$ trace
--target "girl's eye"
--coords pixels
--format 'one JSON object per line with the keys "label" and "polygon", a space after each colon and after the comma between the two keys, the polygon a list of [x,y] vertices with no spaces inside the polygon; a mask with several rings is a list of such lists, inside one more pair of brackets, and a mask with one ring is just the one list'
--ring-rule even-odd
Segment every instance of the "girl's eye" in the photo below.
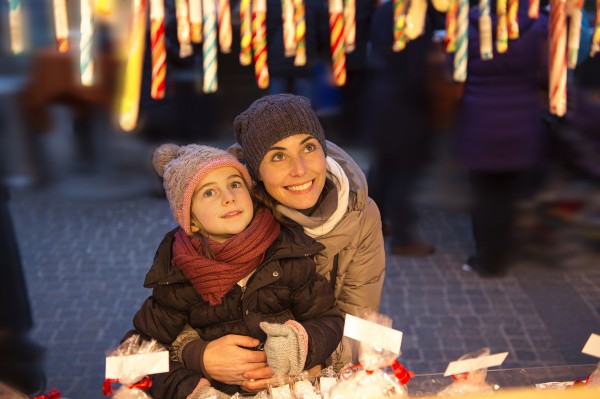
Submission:
{"label": "girl's eye", "polygon": [[308,143],[305,147],[305,150],[308,152],[312,152],[316,150],[316,145],[312,143]]}
{"label": "girl's eye", "polygon": [[277,153],[273,155],[272,160],[273,161],[279,161],[283,160],[285,156],[284,155],[283,153]]}
{"label": "girl's eye", "polygon": [[212,197],[215,193],[215,191],[211,189],[208,190],[203,193],[204,198],[205,197]]}
{"label": "girl's eye", "polygon": [[237,189],[238,188],[242,188],[243,186],[243,184],[242,183],[238,181],[235,181],[231,183],[231,188]]}

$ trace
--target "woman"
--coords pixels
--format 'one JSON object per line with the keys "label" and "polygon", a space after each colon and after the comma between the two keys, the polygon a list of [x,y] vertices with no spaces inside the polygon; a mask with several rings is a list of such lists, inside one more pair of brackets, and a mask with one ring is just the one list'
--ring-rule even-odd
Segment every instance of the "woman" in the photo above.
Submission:
{"label": "woman", "polygon": [[[340,311],[358,316],[368,311],[378,312],[385,271],[385,257],[380,215],[376,204],[368,196],[365,176],[356,163],[340,148],[325,140],[323,129],[307,98],[289,94],[277,94],[263,97],[255,101],[248,109],[237,116],[234,122],[235,135],[238,146],[230,150],[245,162],[262,195],[262,199],[273,211],[280,222],[300,224],[306,233],[326,247],[315,256],[318,272],[330,280]],[[231,335],[209,342],[202,342],[189,331],[180,335],[175,346],[187,370],[199,370],[214,379],[225,383],[235,381],[248,391],[257,391],[266,388],[267,381],[273,374],[267,363],[263,352],[250,350],[254,342],[247,336]],[[344,339],[331,357],[332,365],[337,369],[352,361],[357,362],[357,351]]]}

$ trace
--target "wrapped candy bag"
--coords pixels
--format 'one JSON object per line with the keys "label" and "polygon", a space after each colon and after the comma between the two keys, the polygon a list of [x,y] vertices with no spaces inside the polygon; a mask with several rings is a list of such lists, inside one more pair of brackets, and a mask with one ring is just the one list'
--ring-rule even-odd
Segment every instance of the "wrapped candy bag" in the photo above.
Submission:
{"label": "wrapped candy bag", "polygon": [[[168,351],[154,339],[149,341],[141,339],[138,335],[132,335],[122,342],[118,348],[107,354],[106,365],[106,377],[103,389],[104,394],[107,396],[113,395],[113,399],[151,399],[151,396],[142,391],[151,387],[151,379],[147,376],[150,374],[164,372],[168,371],[168,364],[169,358]],[[112,386],[113,383],[118,383],[122,385],[117,391],[113,393]]]}
{"label": "wrapped candy bag", "polygon": [[[449,385],[439,392],[437,396],[448,397],[461,396],[468,393],[484,393],[493,391],[493,387],[486,382],[487,368],[483,368],[469,372],[453,375],[454,382]],[[459,360],[475,359],[484,356],[490,356],[490,348],[483,348],[479,350],[462,356]]]}
{"label": "wrapped candy bag", "polygon": [[[396,359],[398,354],[384,348],[361,342],[359,353],[360,365],[342,370],[339,382],[329,390],[329,399],[341,399],[354,398],[359,399],[408,397],[408,392],[405,386],[411,375]],[[391,327],[391,319],[385,316],[377,314],[378,315],[369,315],[369,320],[385,327]],[[383,370],[389,366],[394,371],[394,375]]]}

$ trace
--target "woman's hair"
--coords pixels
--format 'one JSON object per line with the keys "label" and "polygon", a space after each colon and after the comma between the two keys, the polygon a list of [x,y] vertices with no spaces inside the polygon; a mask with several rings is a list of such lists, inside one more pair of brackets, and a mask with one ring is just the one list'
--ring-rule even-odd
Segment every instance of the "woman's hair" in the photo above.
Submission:
{"label": "woman's hair", "polygon": [[252,197],[256,199],[257,204],[265,207],[271,210],[276,221],[282,225],[286,226],[290,226],[295,224],[295,223],[283,215],[277,208],[278,203],[267,191],[262,181],[258,181],[254,187],[254,197]]}

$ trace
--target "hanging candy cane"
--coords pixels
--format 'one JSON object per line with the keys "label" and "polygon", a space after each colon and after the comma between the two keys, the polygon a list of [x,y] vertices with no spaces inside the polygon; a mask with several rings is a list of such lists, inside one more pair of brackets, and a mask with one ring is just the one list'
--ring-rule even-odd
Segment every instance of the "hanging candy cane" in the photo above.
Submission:
{"label": "hanging candy cane", "polygon": [[217,32],[218,28],[217,23],[217,12],[215,2],[215,0],[202,0],[203,12],[203,32],[204,36],[203,45],[203,93],[211,93],[216,92],[218,87],[217,74]]}
{"label": "hanging candy cane", "polygon": [[508,0],[508,8],[507,12],[508,26],[508,39],[517,39],[519,36],[518,13],[519,4],[519,0]]}
{"label": "hanging candy cane", "polygon": [[151,51],[151,65],[152,69],[151,80],[151,97],[154,99],[161,99],[165,97],[166,83],[166,51],[165,36],[164,13],[164,4],[162,0],[150,0],[150,19],[151,27],[150,31]]}
{"label": "hanging candy cane", "polygon": [[119,106],[119,124],[122,129],[126,131],[130,131],[134,129],[137,123],[139,108],[139,104],[144,54],[144,50],[146,30],[147,4],[146,0],[132,0],[131,20],[128,44],[128,52],[126,62],[122,93]]}
{"label": "hanging candy cane", "polygon": [[446,28],[446,36],[444,42],[445,46],[445,50],[447,53],[451,53],[455,52],[456,48],[457,21],[458,8],[459,4],[459,0],[449,0],[449,7],[446,16],[445,24]]}
{"label": "hanging candy cane", "polygon": [[81,35],[80,40],[80,69],[81,83],[86,86],[91,86],[94,82],[94,63],[92,54],[94,30],[92,8],[91,10],[90,0],[81,0],[81,5],[80,10],[81,14],[80,19],[80,31]]}
{"label": "hanging candy cane", "polygon": [[528,7],[528,14],[529,18],[534,19],[538,19],[539,17],[539,0],[529,0]]}
{"label": "hanging candy cane", "polygon": [[567,65],[566,54],[567,27],[566,8],[566,4],[565,0],[551,0],[550,17],[550,61],[549,92],[550,112],[558,116],[563,116],[566,112]]}
{"label": "hanging candy cane", "polygon": [[232,28],[231,17],[230,4],[229,0],[218,0],[218,19],[219,41],[219,45],[221,52],[226,53],[231,53],[232,35]]}
{"label": "hanging candy cane", "polygon": [[411,0],[410,5],[407,12],[406,19],[406,35],[409,40],[413,40],[423,34],[424,30],[427,7],[427,0]]}
{"label": "hanging candy cane", "polygon": [[194,43],[198,43],[202,42],[203,23],[202,4],[202,0],[189,0],[189,16],[191,35],[191,41]]}
{"label": "hanging candy cane", "polygon": [[490,14],[490,0],[479,0],[479,25],[480,47],[480,55],[482,60],[489,60],[493,58],[493,50],[492,27],[491,19]]}
{"label": "hanging candy cane", "polygon": [[240,52],[239,56],[240,64],[244,66],[250,65],[252,61],[252,16],[250,6],[251,0],[240,0]]}
{"label": "hanging candy cane", "polygon": [[591,45],[590,56],[593,57],[600,51],[600,0],[596,0],[596,9],[595,26]]}
{"label": "hanging candy cane", "polygon": [[507,5],[507,0],[497,0],[497,16],[498,20],[496,34],[496,48],[498,53],[504,53],[507,51],[508,43],[508,28]]}
{"label": "hanging candy cane", "polygon": [[330,40],[330,45],[332,53],[332,57],[333,79],[336,86],[344,86],[346,79],[346,63],[344,37],[343,8],[342,0],[329,0],[329,14]]}
{"label": "hanging candy cane", "polygon": [[468,42],[468,32],[469,22],[468,18],[469,10],[469,0],[459,0],[458,14],[457,19],[457,27],[456,48],[454,58],[454,70],[453,77],[455,82],[465,82],[467,75]]}
{"label": "hanging candy cane", "polygon": [[11,50],[13,54],[21,54],[24,50],[23,24],[22,11],[22,6],[20,0],[8,0],[9,8],[9,22],[10,36]]}
{"label": "hanging candy cane", "polygon": [[347,53],[351,52],[355,49],[356,31],[356,0],[344,0],[344,29],[345,51]]}
{"label": "hanging candy cane", "polygon": [[435,9],[440,12],[444,13],[448,11],[450,5],[448,0],[432,0],[432,3]]}
{"label": "hanging candy cane", "polygon": [[254,0],[252,3],[252,16],[253,36],[252,41],[254,57],[255,74],[258,87],[265,90],[269,85],[269,75],[267,61],[266,32],[266,0]]}
{"label": "hanging candy cane", "polygon": [[406,27],[406,11],[408,3],[408,0],[393,0],[393,15],[394,19],[393,34],[394,39],[392,49],[395,52],[401,51],[406,47],[407,39],[405,31]]}
{"label": "hanging candy cane", "polygon": [[193,48],[191,44],[191,38],[188,3],[187,0],[175,0],[175,4],[177,25],[177,33],[178,39],[180,46],[180,56],[185,57],[190,56],[193,52]]}
{"label": "hanging candy cane", "polygon": [[293,0],[294,8],[295,39],[296,45],[296,55],[294,61],[294,66],[302,66],[306,64],[306,53],[305,36],[306,32],[305,11],[304,0]]}
{"label": "hanging candy cane", "polygon": [[583,0],[569,0],[566,5],[567,14],[569,18],[568,30],[567,45],[568,52],[567,53],[567,65],[569,69],[574,69],[577,65],[581,31]]}
{"label": "hanging candy cane", "polygon": [[94,7],[95,12],[104,16],[111,16],[113,13],[113,0],[95,0]]}
{"label": "hanging candy cane", "polygon": [[69,48],[68,31],[68,25],[66,5],[65,0],[54,0],[53,3],[54,16],[55,28],[55,35],[58,48],[59,52],[63,53],[67,52]]}
{"label": "hanging candy cane", "polygon": [[281,0],[282,12],[283,43],[284,51],[284,56],[289,57],[294,56],[296,52],[296,43],[295,32],[296,28],[294,22],[295,9],[294,8],[293,0]]}

